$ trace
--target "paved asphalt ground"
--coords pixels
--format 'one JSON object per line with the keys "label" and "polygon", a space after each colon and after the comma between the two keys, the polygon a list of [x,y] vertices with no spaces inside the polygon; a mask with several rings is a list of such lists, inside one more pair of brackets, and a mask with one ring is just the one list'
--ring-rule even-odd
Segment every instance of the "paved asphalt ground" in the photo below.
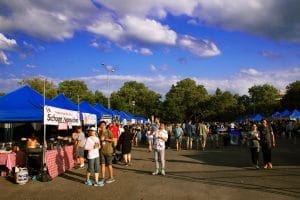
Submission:
{"label": "paved asphalt ground", "polygon": [[227,199],[233,200],[256,199],[270,199],[274,200],[281,199],[300,199],[300,144],[294,145],[286,140],[282,139],[277,141],[278,145],[273,152],[273,164],[274,166],[272,170],[256,170],[251,166],[250,157],[250,153],[246,147],[236,146],[228,146],[217,149],[213,148],[209,148],[205,151],[186,150],[178,151],[171,149],[166,150],[166,160],[167,168],[165,177],[150,175],[154,168],[153,153],[148,153],[146,147],[135,147],[132,152],[133,156],[133,165],[128,167],[118,164],[114,164],[114,170],[116,182],[101,187],[87,186],[83,184],[85,177],[85,169],[74,169],[56,178],[49,182],[31,181],[24,185],[20,185],[16,184],[4,177],[0,177],[0,199],[62,199],[66,200],[71,199],[112,199],[116,200],[121,199],[137,200],[176,199],[186,200]]}

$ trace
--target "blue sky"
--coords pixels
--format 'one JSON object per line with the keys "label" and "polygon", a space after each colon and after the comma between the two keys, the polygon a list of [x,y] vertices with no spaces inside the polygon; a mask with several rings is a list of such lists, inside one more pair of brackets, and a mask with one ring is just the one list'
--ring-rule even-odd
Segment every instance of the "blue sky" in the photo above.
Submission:
{"label": "blue sky", "polygon": [[18,87],[17,83],[24,78],[40,77],[52,81],[56,84],[65,80],[83,80],[91,90],[101,90],[106,96],[109,92],[107,85],[107,71],[102,63],[115,69],[110,75],[111,83],[111,92],[117,90],[127,81],[136,81],[144,83],[148,88],[163,95],[170,89],[171,85],[185,78],[191,78],[203,86],[212,94],[217,88],[241,95],[248,94],[248,89],[254,85],[271,84],[283,91],[288,84],[300,79],[300,2],[296,0],[221,0],[154,0],[150,1],[146,0],[97,0],[89,1],[75,0],[53,1],[39,0],[1,0],[0,5],[0,92],[10,92]]}

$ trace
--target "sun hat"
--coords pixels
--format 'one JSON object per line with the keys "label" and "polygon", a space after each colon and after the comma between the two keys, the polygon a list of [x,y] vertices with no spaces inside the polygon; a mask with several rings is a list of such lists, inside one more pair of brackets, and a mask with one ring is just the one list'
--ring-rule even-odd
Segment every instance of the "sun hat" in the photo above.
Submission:
{"label": "sun hat", "polygon": [[94,127],[91,127],[87,130],[92,131],[96,131],[98,130]]}

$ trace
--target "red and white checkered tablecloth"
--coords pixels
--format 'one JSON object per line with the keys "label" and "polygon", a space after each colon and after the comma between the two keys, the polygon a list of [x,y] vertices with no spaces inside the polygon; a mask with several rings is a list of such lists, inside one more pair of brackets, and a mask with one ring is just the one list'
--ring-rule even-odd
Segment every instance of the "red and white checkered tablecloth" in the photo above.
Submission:
{"label": "red and white checkered tablecloth", "polygon": [[1,153],[0,156],[0,165],[3,165],[7,167],[10,172],[15,166],[25,166],[25,153],[22,151],[18,151],[17,153],[11,152],[13,153]]}
{"label": "red and white checkered tablecloth", "polygon": [[11,171],[14,166],[15,168],[16,162],[16,154],[14,153],[1,153],[0,156],[0,165],[4,165]]}
{"label": "red and white checkered tablecloth", "polygon": [[48,169],[49,174],[51,178],[53,178],[65,172],[65,171],[74,167],[73,150],[73,146],[65,146],[65,147],[54,150],[47,150],[46,155],[46,162]]}

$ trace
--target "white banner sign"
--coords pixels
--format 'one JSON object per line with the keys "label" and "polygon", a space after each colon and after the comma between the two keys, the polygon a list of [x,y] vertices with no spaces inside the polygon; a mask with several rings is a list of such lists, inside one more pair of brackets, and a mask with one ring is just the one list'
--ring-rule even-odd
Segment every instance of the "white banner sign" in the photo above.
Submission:
{"label": "white banner sign", "polygon": [[110,115],[102,115],[101,121],[104,121],[108,124],[112,122],[112,119]]}
{"label": "white banner sign", "polygon": [[93,125],[97,126],[97,118],[95,114],[86,113],[82,113],[83,119],[85,125]]}
{"label": "white banner sign", "polygon": [[75,111],[58,108],[50,106],[44,106],[44,124],[49,125],[57,125],[60,123],[66,123],[69,125],[76,126],[80,126],[80,120],[78,111]]}

